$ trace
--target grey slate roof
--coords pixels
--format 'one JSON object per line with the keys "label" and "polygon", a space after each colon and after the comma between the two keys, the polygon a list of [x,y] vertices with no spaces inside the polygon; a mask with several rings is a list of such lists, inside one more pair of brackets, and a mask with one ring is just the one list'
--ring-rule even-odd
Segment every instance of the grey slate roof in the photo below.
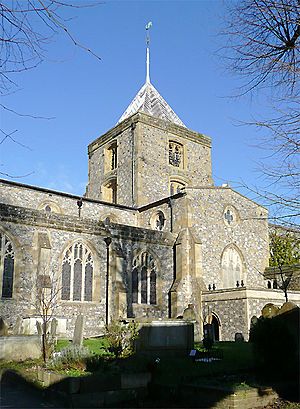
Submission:
{"label": "grey slate roof", "polygon": [[121,117],[118,122],[119,123],[135,113],[141,111],[147,114],[176,124],[185,127],[184,123],[180,119],[168,104],[151,83],[146,81],[146,82],[138,92],[130,104]]}

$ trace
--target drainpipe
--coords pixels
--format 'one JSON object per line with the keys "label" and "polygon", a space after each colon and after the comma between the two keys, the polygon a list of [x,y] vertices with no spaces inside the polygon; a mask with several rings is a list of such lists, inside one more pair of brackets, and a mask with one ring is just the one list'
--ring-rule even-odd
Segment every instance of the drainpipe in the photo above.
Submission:
{"label": "drainpipe", "polygon": [[170,215],[170,231],[173,232],[173,199],[169,198]]}
{"label": "drainpipe", "polygon": [[106,245],[106,309],[105,320],[106,326],[108,325],[109,321],[109,260],[109,248],[112,241],[111,237],[106,237],[105,236],[104,241]]}

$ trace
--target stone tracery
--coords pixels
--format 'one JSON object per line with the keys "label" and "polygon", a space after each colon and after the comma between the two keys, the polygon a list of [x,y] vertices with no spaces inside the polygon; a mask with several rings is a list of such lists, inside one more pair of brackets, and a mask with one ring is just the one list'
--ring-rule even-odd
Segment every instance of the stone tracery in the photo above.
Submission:
{"label": "stone tracery", "polygon": [[156,304],[156,291],[157,271],[155,263],[152,255],[146,252],[142,252],[140,255],[135,258],[133,262],[132,279],[132,303],[151,304]]}
{"label": "stone tracery", "polygon": [[15,257],[13,245],[9,239],[6,235],[0,232],[0,272],[2,272],[2,298],[11,298],[13,294],[13,289],[14,267],[14,261]]}
{"label": "stone tracery", "polygon": [[85,301],[92,301],[93,283],[93,260],[91,252],[82,242],[76,242],[65,251],[62,266],[62,287],[61,296],[62,300]]}

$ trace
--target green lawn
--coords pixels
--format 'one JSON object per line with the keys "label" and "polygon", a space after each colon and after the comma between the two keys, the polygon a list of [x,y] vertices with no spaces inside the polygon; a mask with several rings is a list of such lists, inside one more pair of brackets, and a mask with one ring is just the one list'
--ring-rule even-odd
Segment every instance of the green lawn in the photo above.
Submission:
{"label": "green lawn", "polygon": [[[85,339],[83,341],[83,346],[87,347],[94,354],[98,355],[102,355],[106,354],[106,348],[108,347],[108,343],[106,339],[103,337],[99,338],[95,338]],[[63,339],[59,339],[55,348],[56,351],[60,351],[68,346],[72,344],[73,343],[69,340]]]}

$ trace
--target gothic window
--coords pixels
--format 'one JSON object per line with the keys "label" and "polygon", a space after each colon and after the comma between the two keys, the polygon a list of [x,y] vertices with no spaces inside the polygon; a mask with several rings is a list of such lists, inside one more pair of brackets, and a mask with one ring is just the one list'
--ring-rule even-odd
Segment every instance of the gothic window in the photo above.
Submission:
{"label": "gothic window", "polygon": [[223,253],[221,262],[222,278],[223,284],[223,288],[233,288],[237,287],[244,286],[243,267],[243,263],[240,254],[234,246],[228,246]]}
{"label": "gothic window", "polygon": [[182,190],[185,186],[185,184],[181,182],[175,180],[171,180],[170,183],[170,194],[171,196],[181,192]]}
{"label": "gothic window", "polygon": [[62,283],[61,296],[62,300],[85,301],[92,301],[93,283],[93,259],[90,251],[82,242],[76,242],[65,251],[62,266]]}
{"label": "gothic window", "polygon": [[157,273],[155,263],[151,255],[146,252],[142,252],[139,256],[135,258],[133,265],[134,267],[132,271],[132,303],[148,304],[155,305],[157,301],[156,290]]}
{"label": "gothic window", "polygon": [[183,168],[183,146],[180,144],[176,142],[170,141],[169,144],[169,164],[175,167],[182,168]]}
{"label": "gothic window", "polygon": [[2,274],[2,298],[12,298],[13,292],[14,266],[14,251],[12,243],[6,235],[0,232],[0,271]]}
{"label": "gothic window", "polygon": [[111,179],[102,187],[102,199],[105,201],[116,204],[117,202],[117,179],[115,178]]}

